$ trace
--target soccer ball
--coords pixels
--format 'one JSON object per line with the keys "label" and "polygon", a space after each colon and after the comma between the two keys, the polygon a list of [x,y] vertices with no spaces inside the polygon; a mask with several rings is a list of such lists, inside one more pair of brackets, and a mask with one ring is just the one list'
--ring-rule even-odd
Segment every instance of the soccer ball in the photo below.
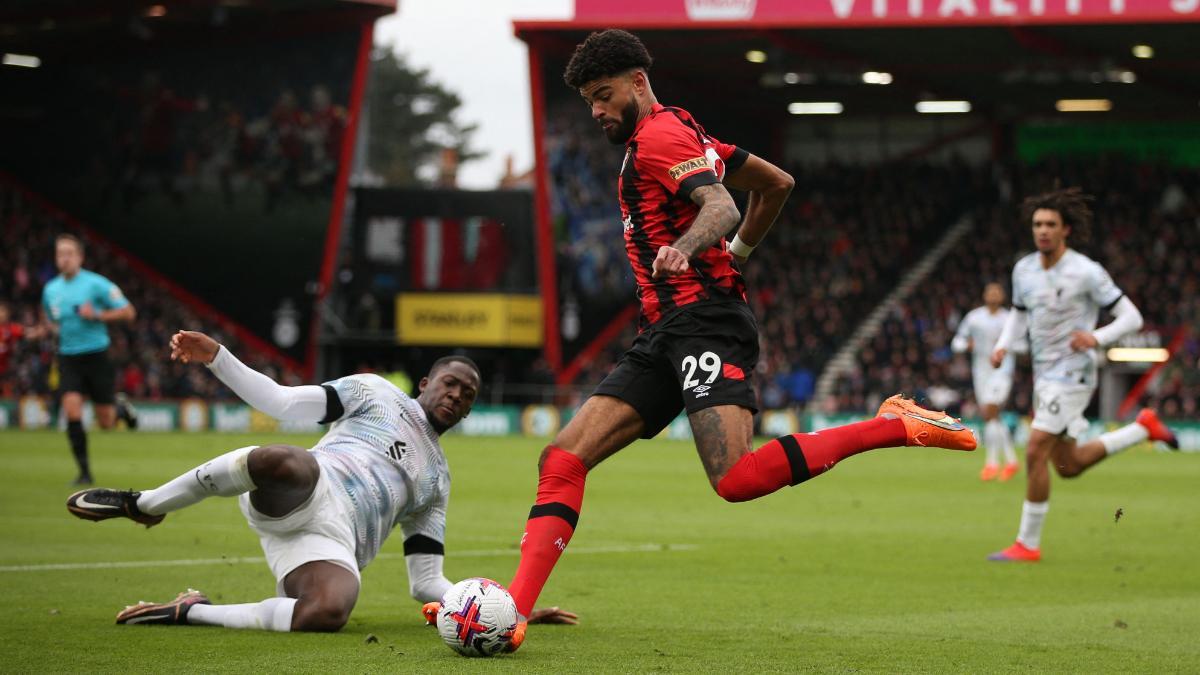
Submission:
{"label": "soccer ball", "polygon": [[439,633],[448,646],[462,655],[484,657],[494,655],[504,650],[509,644],[517,625],[517,610],[513,598],[505,588],[493,580],[485,578],[469,578],[454,585],[443,594],[442,605],[437,617],[437,625]]}

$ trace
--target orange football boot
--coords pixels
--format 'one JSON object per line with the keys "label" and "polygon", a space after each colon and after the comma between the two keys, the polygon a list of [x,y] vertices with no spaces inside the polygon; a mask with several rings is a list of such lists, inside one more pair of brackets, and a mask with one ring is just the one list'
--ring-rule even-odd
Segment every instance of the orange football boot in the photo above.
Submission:
{"label": "orange football boot", "polygon": [[999,562],[1036,562],[1040,561],[1040,549],[1032,549],[1027,547],[1017,540],[1013,545],[1001,551],[989,555],[987,560]]}
{"label": "orange football boot", "polygon": [[1014,462],[1005,464],[999,476],[999,481],[1004,482],[1008,481],[1018,472],[1020,467],[1019,463]]}
{"label": "orange football boot", "polygon": [[512,633],[509,644],[505,649],[506,652],[511,653],[516,651],[523,644],[527,627],[527,621],[519,621]]}
{"label": "orange football boot", "polygon": [[437,616],[441,609],[441,605],[440,601],[432,601],[424,604],[421,610],[426,622],[426,625],[437,626]]}
{"label": "orange football boot", "polygon": [[930,410],[917,405],[913,400],[900,393],[885,400],[879,409],[877,416],[893,415],[903,422],[906,432],[906,445],[932,447],[969,451],[974,450],[977,444],[973,432],[956,419],[943,412]]}
{"label": "orange football boot", "polygon": [[1155,411],[1150,408],[1145,408],[1140,411],[1135,420],[1136,423],[1144,427],[1149,432],[1149,440],[1156,441],[1161,441],[1167,444],[1172,450],[1178,450],[1179,446],[1178,441],[1175,435],[1160,419]]}
{"label": "orange football boot", "polygon": [[999,466],[995,464],[985,464],[979,475],[979,479],[982,481],[990,481],[996,479],[1000,472]]}

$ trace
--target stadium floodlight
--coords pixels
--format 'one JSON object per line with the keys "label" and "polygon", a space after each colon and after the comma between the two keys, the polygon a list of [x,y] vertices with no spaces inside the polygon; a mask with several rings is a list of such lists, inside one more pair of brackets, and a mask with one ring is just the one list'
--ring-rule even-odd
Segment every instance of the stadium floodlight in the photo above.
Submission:
{"label": "stadium floodlight", "polygon": [[1158,363],[1167,361],[1170,357],[1169,351],[1164,348],[1137,348],[1115,347],[1107,350],[1107,359],[1112,362],[1127,362]]}
{"label": "stadium floodlight", "polygon": [[878,85],[887,85],[893,83],[893,77],[891,73],[883,71],[865,71],[861,77],[863,82],[867,84]]}
{"label": "stadium floodlight", "polygon": [[1131,50],[1134,57],[1141,59],[1150,59],[1154,57],[1154,50],[1152,46],[1143,44],[1133,45]]}
{"label": "stadium floodlight", "polygon": [[1055,107],[1058,112],[1106,112],[1111,110],[1113,106],[1112,101],[1107,99],[1063,99],[1056,101]]}
{"label": "stadium floodlight", "polygon": [[3,64],[10,66],[31,68],[35,68],[39,67],[41,63],[40,58],[30,55],[10,53],[3,54]]}
{"label": "stadium floodlight", "polygon": [[761,50],[750,50],[745,53],[745,57],[748,62],[755,63],[765,63],[767,60],[767,53]]}
{"label": "stadium floodlight", "polygon": [[843,113],[843,105],[839,102],[794,102],[789,104],[788,108],[788,112],[794,115],[834,115]]}
{"label": "stadium floodlight", "polygon": [[935,114],[964,113],[970,112],[972,107],[969,101],[954,100],[934,101],[921,101],[916,103],[915,108],[918,113]]}
{"label": "stadium floodlight", "polygon": [[157,18],[165,16],[167,13],[167,8],[161,4],[156,4],[147,8],[144,13],[144,16],[152,18]]}

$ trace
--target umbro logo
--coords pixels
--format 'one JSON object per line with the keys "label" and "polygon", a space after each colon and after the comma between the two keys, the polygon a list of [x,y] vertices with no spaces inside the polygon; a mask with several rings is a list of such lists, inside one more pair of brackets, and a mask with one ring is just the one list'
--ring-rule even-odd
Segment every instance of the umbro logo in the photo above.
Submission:
{"label": "umbro logo", "polygon": [[926,422],[943,429],[951,431],[960,431],[966,428],[958,421],[954,418],[947,415],[939,419],[932,418],[906,411],[906,415],[915,419]]}
{"label": "umbro logo", "polygon": [[708,391],[711,387],[707,385],[701,385],[696,387],[692,391],[698,394]]}

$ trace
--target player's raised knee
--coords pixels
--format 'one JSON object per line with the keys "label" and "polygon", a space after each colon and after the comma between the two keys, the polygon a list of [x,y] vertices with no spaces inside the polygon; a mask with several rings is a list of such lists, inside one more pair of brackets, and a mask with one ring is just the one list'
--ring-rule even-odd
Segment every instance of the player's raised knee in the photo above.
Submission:
{"label": "player's raised knee", "polygon": [[1083,473],[1083,468],[1076,464],[1065,464],[1055,463],[1055,468],[1060,477],[1065,478],[1073,478],[1078,476]]}
{"label": "player's raised knee", "polygon": [[278,444],[258,447],[249,454],[248,467],[254,483],[259,487],[283,485],[314,484],[319,476],[319,465],[309,452],[296,446]]}

